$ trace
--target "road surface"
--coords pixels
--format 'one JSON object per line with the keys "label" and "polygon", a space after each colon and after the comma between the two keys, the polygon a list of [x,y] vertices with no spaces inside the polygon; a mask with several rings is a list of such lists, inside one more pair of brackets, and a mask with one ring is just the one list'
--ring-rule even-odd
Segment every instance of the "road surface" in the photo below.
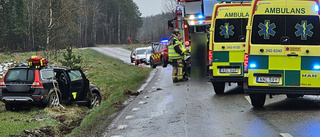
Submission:
{"label": "road surface", "polygon": [[[213,90],[212,84],[205,82],[201,84],[191,80],[186,82],[172,83],[171,76],[171,66],[164,68],[159,66],[151,72],[150,82],[146,85],[141,94],[134,99],[114,120],[101,136],[110,137],[205,137],[276,137],[280,136],[287,137],[315,137],[320,136],[320,97],[316,96],[306,96],[302,98],[290,99],[283,95],[278,95],[271,98],[267,97],[264,109],[254,109],[250,103],[249,97],[245,94],[241,93],[241,89],[235,83],[230,86],[226,85],[226,92],[222,95],[216,95]],[[119,55],[116,57],[123,58],[129,62],[129,51],[127,55]],[[102,53],[106,50],[103,48],[94,48]],[[116,49],[114,51],[123,51],[123,49]]]}

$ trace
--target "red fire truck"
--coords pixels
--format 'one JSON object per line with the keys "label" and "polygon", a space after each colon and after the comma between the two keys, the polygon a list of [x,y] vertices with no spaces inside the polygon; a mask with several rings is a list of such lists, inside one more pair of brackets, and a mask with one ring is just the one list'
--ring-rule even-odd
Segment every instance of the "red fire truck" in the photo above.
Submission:
{"label": "red fire truck", "polygon": [[206,26],[209,26],[211,22],[212,15],[214,4],[217,4],[216,0],[177,0],[178,7],[177,5],[176,9],[176,13],[175,11],[176,16],[174,20],[169,20],[168,23],[169,29],[174,30],[172,29],[178,28],[182,33],[186,47],[190,46],[191,33],[202,32],[206,33]]}

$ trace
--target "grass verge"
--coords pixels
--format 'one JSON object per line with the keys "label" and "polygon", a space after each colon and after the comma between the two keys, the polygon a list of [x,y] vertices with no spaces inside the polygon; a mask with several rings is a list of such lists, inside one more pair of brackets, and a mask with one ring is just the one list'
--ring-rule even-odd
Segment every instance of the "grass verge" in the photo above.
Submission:
{"label": "grass verge", "polygon": [[[81,66],[91,83],[92,83],[99,87],[102,94],[102,104],[98,107],[90,110],[84,107],[74,105],[70,106],[66,106],[66,109],[56,108],[53,109],[45,108],[46,109],[34,107],[30,109],[13,112],[6,111],[3,103],[0,103],[0,136],[21,135],[35,135],[37,130],[41,132],[40,136],[46,135],[53,136],[65,136],[69,134],[68,136],[91,136],[95,134],[98,135],[104,131],[97,131],[101,125],[106,125],[108,124],[103,122],[113,113],[120,110],[123,102],[128,99],[129,95],[124,95],[123,91],[127,89],[134,91],[143,83],[146,77],[143,74],[141,68],[131,65],[129,65],[117,60],[103,55],[93,50],[88,49],[84,50],[75,50],[75,54],[83,56],[83,60]],[[14,54],[10,56],[0,55],[7,59],[18,61],[25,60],[36,53],[25,53],[23,54]],[[59,65],[59,63],[49,59],[49,64],[54,64]],[[62,59],[61,53],[58,53],[55,60]],[[147,76],[152,69],[145,69]],[[43,56],[45,55],[37,54]]]}

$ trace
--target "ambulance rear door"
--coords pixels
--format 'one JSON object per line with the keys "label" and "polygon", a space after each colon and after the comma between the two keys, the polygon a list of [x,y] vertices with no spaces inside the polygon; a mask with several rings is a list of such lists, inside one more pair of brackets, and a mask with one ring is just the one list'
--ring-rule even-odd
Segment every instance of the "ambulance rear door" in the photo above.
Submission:
{"label": "ambulance rear door", "polygon": [[243,72],[242,67],[243,69],[244,54],[248,48],[243,44],[245,43],[246,27],[248,21],[250,8],[250,3],[235,3],[230,5],[224,4],[220,4],[217,6],[215,11],[216,13],[214,20],[214,34],[212,44],[212,65],[211,69],[213,70],[213,76],[243,76]]}

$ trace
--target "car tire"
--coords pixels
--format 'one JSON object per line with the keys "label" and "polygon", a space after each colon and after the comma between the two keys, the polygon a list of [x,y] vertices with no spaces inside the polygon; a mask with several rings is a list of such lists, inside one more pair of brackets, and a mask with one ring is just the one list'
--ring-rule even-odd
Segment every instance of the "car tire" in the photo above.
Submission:
{"label": "car tire", "polygon": [[154,65],[154,63],[152,59],[150,57],[150,67],[152,68],[156,68],[157,65]]}
{"label": "car tire", "polygon": [[262,108],[264,105],[266,97],[266,94],[249,94],[251,101],[252,106],[258,108]]}
{"label": "car tire", "polygon": [[215,94],[223,94],[225,89],[225,82],[212,82]]}
{"label": "car tire", "polygon": [[88,108],[91,108],[89,109],[100,106],[101,102],[101,96],[97,93],[92,93],[92,95],[89,100],[88,103]]}
{"label": "car tire", "polygon": [[168,61],[163,58],[163,56],[161,56],[161,64],[163,68],[167,67]]}
{"label": "car tire", "polygon": [[55,92],[51,92],[49,96],[48,102],[47,106],[50,108],[54,107],[59,106],[60,102],[59,96],[58,94],[57,96]]}
{"label": "car tire", "polygon": [[13,104],[9,104],[7,103],[6,102],[5,107],[7,111],[11,111],[15,110],[15,108]]}
{"label": "car tire", "polygon": [[286,94],[287,98],[294,98],[303,97],[305,95],[293,94]]}

